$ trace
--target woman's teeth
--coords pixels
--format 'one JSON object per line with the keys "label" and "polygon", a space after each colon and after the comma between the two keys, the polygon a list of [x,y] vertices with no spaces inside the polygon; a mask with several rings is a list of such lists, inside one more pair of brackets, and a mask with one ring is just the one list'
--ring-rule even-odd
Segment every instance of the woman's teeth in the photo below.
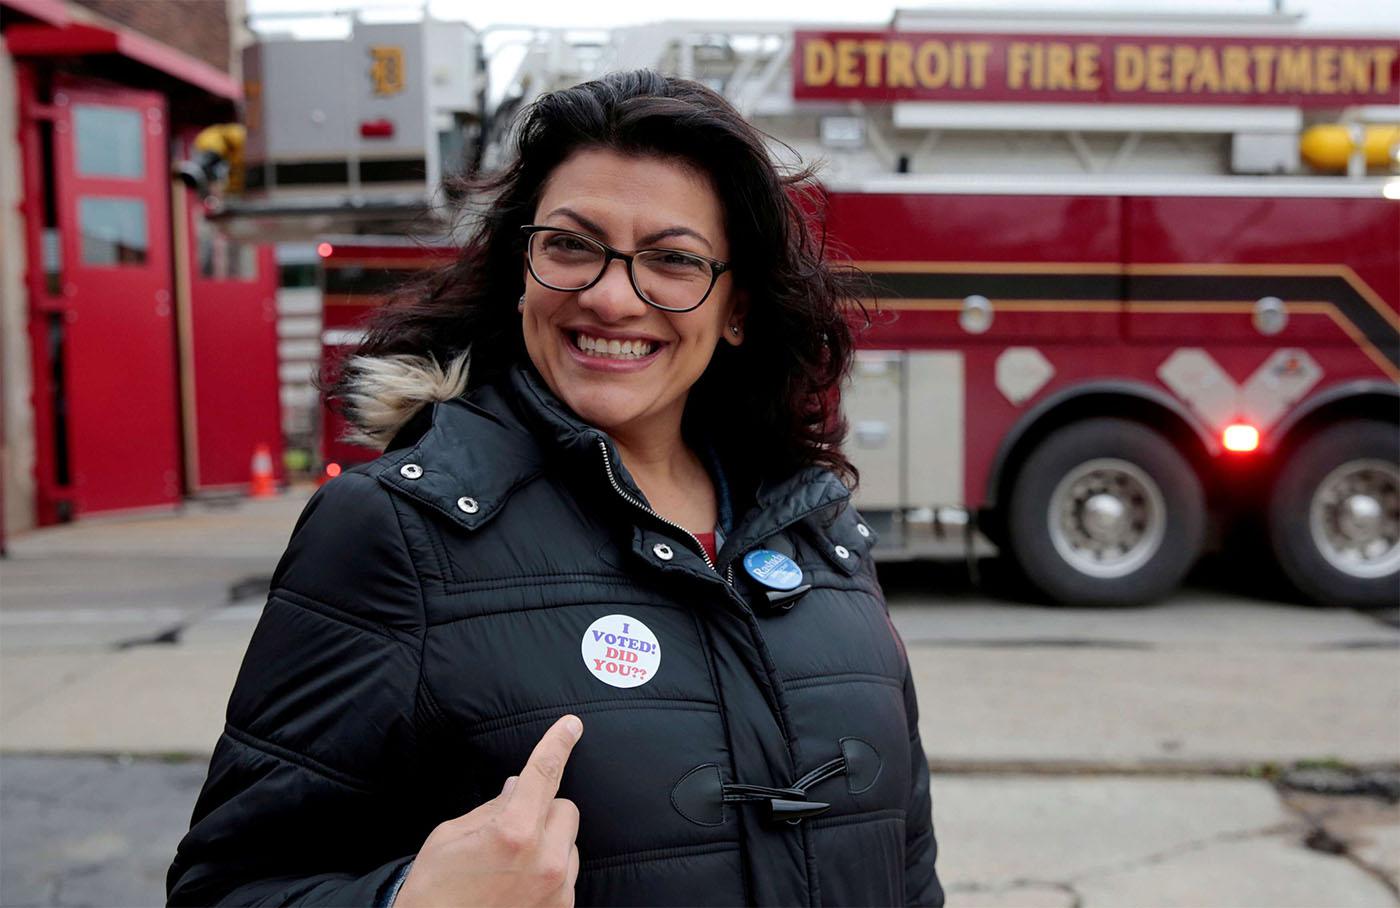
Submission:
{"label": "woman's teeth", "polygon": [[654,342],[639,339],[621,341],[614,339],[597,338],[579,333],[574,335],[575,347],[590,355],[609,358],[628,359],[642,358],[651,354],[655,347]]}

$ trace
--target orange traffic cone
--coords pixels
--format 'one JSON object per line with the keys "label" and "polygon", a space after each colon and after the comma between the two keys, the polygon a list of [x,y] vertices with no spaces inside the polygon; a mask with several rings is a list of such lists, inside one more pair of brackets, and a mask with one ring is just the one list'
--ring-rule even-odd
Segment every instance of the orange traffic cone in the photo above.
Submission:
{"label": "orange traffic cone", "polygon": [[269,447],[265,444],[258,444],[253,454],[250,467],[251,471],[250,496],[254,498],[266,498],[275,497],[277,493],[274,480],[272,459]]}

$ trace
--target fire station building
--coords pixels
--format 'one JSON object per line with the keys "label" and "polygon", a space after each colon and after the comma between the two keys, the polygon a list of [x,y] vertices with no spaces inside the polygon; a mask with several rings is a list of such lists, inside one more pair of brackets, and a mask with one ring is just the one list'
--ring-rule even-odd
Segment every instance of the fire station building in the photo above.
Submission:
{"label": "fire station building", "polygon": [[0,0],[0,336],[3,340],[3,445],[0,535],[104,512],[175,507],[185,495],[247,484],[251,455],[263,444],[280,461],[274,268],[270,247],[231,243],[206,222],[200,195],[172,176],[203,127],[236,121],[241,92],[231,34],[242,17],[240,1],[168,0],[158,3],[123,0]]}

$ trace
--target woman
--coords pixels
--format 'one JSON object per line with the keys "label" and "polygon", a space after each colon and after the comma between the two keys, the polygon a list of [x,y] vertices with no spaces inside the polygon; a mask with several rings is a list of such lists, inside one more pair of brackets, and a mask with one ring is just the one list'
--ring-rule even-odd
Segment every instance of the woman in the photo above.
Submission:
{"label": "woman", "polygon": [[517,127],[516,158],[491,184],[492,200],[459,262],[411,301],[386,309],[335,388],[349,415],[387,453],[329,483],[312,498],[294,531],[234,690],[207,781],[167,881],[171,904],[479,905],[941,904],[928,784],[907,657],[887,614],[871,561],[872,533],[850,505],[834,389],[849,365],[852,344],[842,307],[858,293],[849,274],[826,267],[789,185],[774,169],[761,137],[718,95],[695,83],[636,71],[544,96]]}

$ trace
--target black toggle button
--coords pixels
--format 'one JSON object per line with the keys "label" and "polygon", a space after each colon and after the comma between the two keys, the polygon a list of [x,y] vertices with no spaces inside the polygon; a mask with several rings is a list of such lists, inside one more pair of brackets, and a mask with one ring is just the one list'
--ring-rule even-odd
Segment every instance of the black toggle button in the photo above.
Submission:
{"label": "black toggle button", "polygon": [[830,803],[813,801],[784,799],[774,797],[767,801],[769,814],[768,819],[774,822],[785,822],[795,825],[807,818],[819,815],[830,809]]}
{"label": "black toggle button", "polygon": [[827,761],[795,782],[791,787],[783,788],[743,783],[731,783],[722,785],[722,800],[727,803],[740,802],[761,802],[767,806],[767,819],[774,822],[785,822],[794,826],[806,818],[819,815],[830,809],[830,803],[807,800],[807,789],[824,780],[843,773],[845,769],[845,757],[841,756]]}

